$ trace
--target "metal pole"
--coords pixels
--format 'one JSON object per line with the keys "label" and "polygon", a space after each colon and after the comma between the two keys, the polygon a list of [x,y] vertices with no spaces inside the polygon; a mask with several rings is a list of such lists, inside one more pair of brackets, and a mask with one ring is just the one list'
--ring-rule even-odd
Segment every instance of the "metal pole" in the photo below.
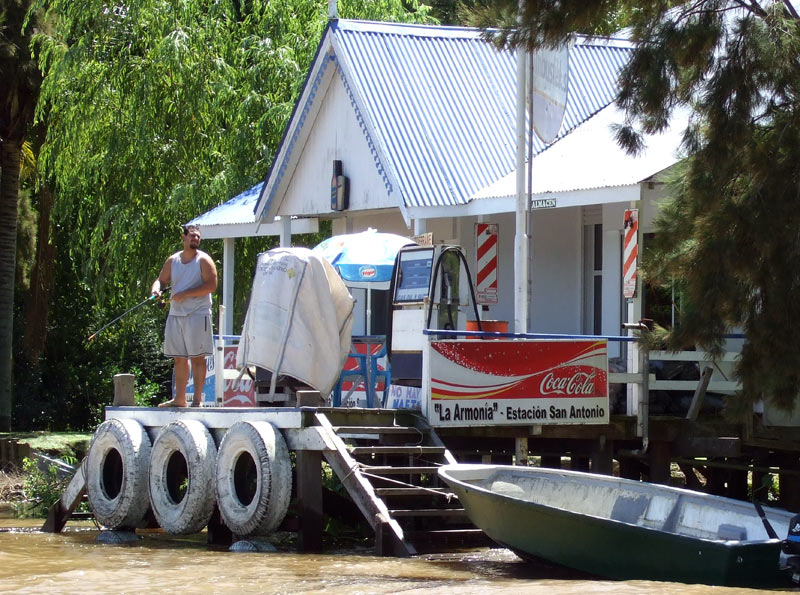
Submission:
{"label": "metal pole", "polygon": [[219,406],[223,405],[224,399],[224,348],[225,342],[223,338],[226,334],[225,315],[225,305],[221,304],[219,307],[219,332],[216,344],[215,361],[215,404]]}
{"label": "metal pole", "polygon": [[526,113],[527,69],[528,52],[519,47],[517,51],[517,64],[516,127],[517,137],[516,166],[516,197],[514,266],[515,284],[514,295],[515,333],[527,333],[528,315],[528,246],[527,223],[527,191],[525,187],[526,181],[526,146],[525,141],[526,127],[525,123]]}

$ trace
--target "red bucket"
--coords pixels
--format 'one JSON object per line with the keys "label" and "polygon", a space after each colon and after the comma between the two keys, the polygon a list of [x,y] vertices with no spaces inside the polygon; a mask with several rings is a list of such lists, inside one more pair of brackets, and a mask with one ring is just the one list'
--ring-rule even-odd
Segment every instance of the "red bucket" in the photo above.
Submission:
{"label": "red bucket", "polygon": [[[481,329],[479,330],[478,321],[474,320],[468,320],[466,323],[466,331],[476,331],[481,330],[484,332],[495,332],[508,333],[508,321],[502,320],[480,320]],[[481,337],[477,337],[471,336],[470,338],[483,338]]]}

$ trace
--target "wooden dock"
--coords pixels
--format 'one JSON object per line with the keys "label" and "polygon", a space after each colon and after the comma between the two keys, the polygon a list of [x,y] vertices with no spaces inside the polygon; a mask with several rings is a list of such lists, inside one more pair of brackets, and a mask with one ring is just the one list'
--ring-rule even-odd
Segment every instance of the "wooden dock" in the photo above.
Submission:
{"label": "wooden dock", "polygon": [[[526,463],[535,459],[540,466],[569,468],[675,485],[741,499],[752,498],[748,485],[753,484],[758,500],[767,501],[766,489],[758,491],[768,473],[779,477],[780,507],[800,511],[800,439],[791,432],[765,427],[758,422],[738,426],[713,418],[651,417],[647,444],[636,436],[636,418],[614,415],[608,425],[445,428],[434,431],[420,414],[403,410],[312,407],[278,408],[209,408],[176,410],[112,407],[106,410],[107,419],[137,419],[152,437],[164,425],[177,419],[197,419],[207,426],[218,444],[228,427],[241,420],[268,421],[281,432],[289,449],[295,452],[296,517],[284,523],[298,532],[298,547],[303,551],[321,551],[325,514],[336,516],[340,512],[335,505],[324,506],[322,475],[323,460],[334,471],[363,520],[374,532],[376,554],[402,557],[459,546],[488,544],[487,538],[469,522],[458,500],[439,479],[436,469],[443,464],[459,462]],[[85,469],[81,466],[61,500],[53,508],[43,530],[60,531],[86,490]],[[210,543],[229,543],[234,539],[215,513],[208,525]]]}

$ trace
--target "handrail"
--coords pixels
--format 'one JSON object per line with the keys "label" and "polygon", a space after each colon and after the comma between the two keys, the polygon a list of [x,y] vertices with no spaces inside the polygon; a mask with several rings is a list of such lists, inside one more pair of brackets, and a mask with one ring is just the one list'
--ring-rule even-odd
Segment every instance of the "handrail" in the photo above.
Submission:
{"label": "handrail", "polygon": [[642,340],[638,337],[606,335],[580,335],[537,333],[490,332],[478,331],[455,330],[423,329],[423,334],[428,335],[434,335],[454,338],[459,336],[485,338],[527,338],[550,339],[578,339],[589,340],[606,339],[611,341],[628,342],[636,342]]}

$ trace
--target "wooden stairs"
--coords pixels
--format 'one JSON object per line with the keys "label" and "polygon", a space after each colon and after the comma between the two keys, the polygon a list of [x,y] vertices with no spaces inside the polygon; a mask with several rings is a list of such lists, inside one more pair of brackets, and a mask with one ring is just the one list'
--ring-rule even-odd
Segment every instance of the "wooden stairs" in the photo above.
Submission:
{"label": "wooden stairs", "polygon": [[319,409],[315,420],[336,448],[323,454],[374,531],[376,552],[380,555],[405,557],[446,547],[484,545],[489,543],[488,538],[470,522],[457,498],[439,478],[437,470],[440,465],[457,462],[424,418],[411,412],[398,410],[352,409]]}

